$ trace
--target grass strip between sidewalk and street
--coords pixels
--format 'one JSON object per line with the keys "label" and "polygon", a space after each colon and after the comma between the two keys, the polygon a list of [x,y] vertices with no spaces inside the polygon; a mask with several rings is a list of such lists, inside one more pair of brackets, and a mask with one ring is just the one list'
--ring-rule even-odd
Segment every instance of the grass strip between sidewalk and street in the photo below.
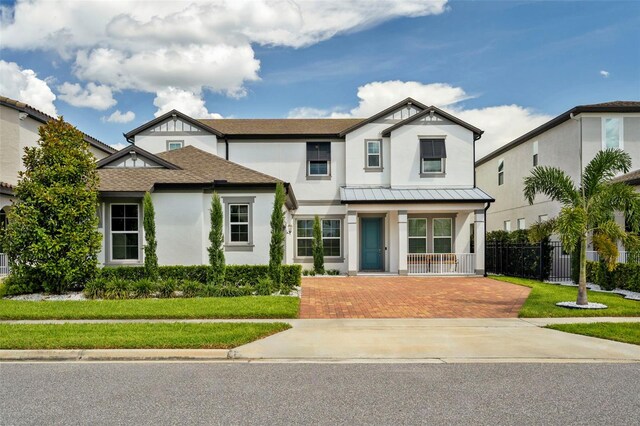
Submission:
{"label": "grass strip between sidewalk and street", "polygon": [[246,297],[152,299],[114,300],[52,301],[34,301],[0,300],[0,320],[82,319],[228,319],[251,318],[269,319],[274,318],[294,318],[298,317],[299,298],[286,296],[250,296]]}
{"label": "grass strip between sidewalk and street", "polygon": [[519,317],[524,318],[578,317],[640,317],[640,301],[629,300],[619,295],[607,293],[588,291],[588,301],[602,303],[609,307],[605,309],[572,309],[555,306],[557,302],[576,300],[578,291],[577,287],[557,285],[530,279],[502,276],[489,276],[495,280],[511,283],[528,287],[532,289],[527,299],[519,312]]}
{"label": "grass strip between sidewalk and street", "polygon": [[570,333],[600,338],[638,345],[640,345],[640,323],[591,323],[587,324],[555,324],[546,326],[546,328],[557,330]]}
{"label": "grass strip between sidewalk and street", "polygon": [[283,323],[119,323],[77,324],[67,323],[65,324],[0,324],[0,349],[163,349],[227,349],[236,347],[290,328],[290,325]]}

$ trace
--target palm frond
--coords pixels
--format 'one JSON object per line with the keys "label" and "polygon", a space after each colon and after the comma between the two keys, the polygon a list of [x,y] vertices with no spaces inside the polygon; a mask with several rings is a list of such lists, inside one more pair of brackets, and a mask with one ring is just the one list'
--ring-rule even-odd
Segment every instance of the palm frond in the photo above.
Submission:
{"label": "palm frond", "polygon": [[599,186],[596,194],[595,192],[588,201],[587,208],[589,212],[591,226],[596,226],[612,219],[615,211],[626,213],[629,221],[633,225],[640,225],[640,193],[636,192],[634,188],[622,182],[606,183]]}
{"label": "palm frond", "polygon": [[530,176],[525,177],[524,182],[524,195],[529,204],[533,204],[536,194],[542,194],[546,195],[554,201],[558,201],[565,205],[577,206],[580,202],[581,196],[571,178],[562,170],[554,167],[538,166],[533,169]]}
{"label": "palm frond", "polygon": [[616,266],[619,253],[617,246],[616,241],[612,239],[604,233],[595,233],[592,239],[595,250],[597,251],[601,259],[603,259],[609,271],[612,271]]}
{"label": "palm frond", "polygon": [[608,149],[598,152],[585,168],[583,173],[582,184],[584,188],[584,192],[587,199],[597,193],[600,186],[614,178],[618,173],[627,173],[631,167],[632,163],[631,156],[624,151],[616,149]]}
{"label": "palm frond", "polygon": [[573,252],[578,242],[584,235],[584,230],[586,229],[587,217],[586,211],[581,206],[575,207],[566,206],[562,208],[560,213],[557,218],[555,228],[559,234],[564,249],[569,252]]}
{"label": "palm frond", "polygon": [[555,230],[556,224],[556,219],[548,219],[550,220],[540,222],[536,222],[531,225],[528,230],[528,239],[531,244],[535,244],[551,236]]}

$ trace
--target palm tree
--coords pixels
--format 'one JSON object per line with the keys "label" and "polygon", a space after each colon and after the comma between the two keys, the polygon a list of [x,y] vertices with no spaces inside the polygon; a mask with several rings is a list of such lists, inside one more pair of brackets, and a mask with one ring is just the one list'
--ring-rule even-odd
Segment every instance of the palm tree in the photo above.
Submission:
{"label": "palm tree", "polygon": [[638,246],[638,237],[632,233],[628,233],[615,222],[614,216],[617,211],[625,213],[633,231],[637,233],[640,226],[640,194],[636,192],[633,187],[621,182],[612,182],[612,178],[621,173],[627,173],[631,166],[631,157],[622,150],[609,149],[599,152],[583,170],[579,188],[564,171],[558,168],[538,166],[533,169],[530,176],[524,178],[524,195],[529,204],[533,204],[536,194],[544,194],[554,201],[560,202],[563,206],[557,218],[551,220],[546,226],[558,234],[565,250],[572,253],[579,246],[579,273],[577,305],[588,305],[586,283],[586,253],[588,238],[592,237],[596,243],[596,249],[606,248],[611,257],[611,245],[615,245],[618,241],[622,241],[627,249],[636,250]]}

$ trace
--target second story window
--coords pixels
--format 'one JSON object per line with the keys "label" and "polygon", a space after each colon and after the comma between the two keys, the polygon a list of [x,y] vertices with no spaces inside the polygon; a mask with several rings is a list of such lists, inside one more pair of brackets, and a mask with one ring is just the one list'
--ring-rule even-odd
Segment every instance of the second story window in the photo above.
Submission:
{"label": "second story window", "polygon": [[366,160],[365,169],[382,169],[382,147],[381,140],[365,140],[366,148]]}
{"label": "second story window", "polygon": [[503,226],[503,230],[507,232],[510,232],[511,230],[511,221],[509,220],[505,221],[504,220]]}
{"label": "second story window", "polygon": [[498,162],[498,186],[503,185],[504,181],[504,159],[500,159]]}
{"label": "second story window", "polygon": [[532,157],[533,161],[533,165],[534,167],[538,166],[538,141],[534,141],[533,144]]}
{"label": "second story window", "polygon": [[307,176],[310,177],[316,176],[321,177],[326,176],[330,176],[331,152],[331,142],[307,142]]}
{"label": "second story window", "polygon": [[184,141],[180,140],[171,140],[167,141],[167,151],[169,151],[183,148],[184,144]]}
{"label": "second story window", "polygon": [[602,149],[624,149],[623,144],[623,122],[622,118],[606,118],[606,117],[602,119]]}
{"label": "second story window", "polygon": [[445,141],[442,139],[420,139],[421,176],[427,176],[435,174],[441,174],[445,173],[446,150],[445,145]]}
{"label": "second story window", "polygon": [[520,218],[517,220],[517,224],[518,230],[522,230],[526,229],[526,225],[525,218]]}

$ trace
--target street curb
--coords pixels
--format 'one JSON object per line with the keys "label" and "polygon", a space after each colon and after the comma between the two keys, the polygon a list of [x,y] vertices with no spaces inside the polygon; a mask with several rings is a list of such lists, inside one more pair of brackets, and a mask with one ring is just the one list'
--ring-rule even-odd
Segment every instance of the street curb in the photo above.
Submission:
{"label": "street curb", "polygon": [[83,350],[71,349],[69,350],[0,350],[0,362],[5,361],[142,361],[165,360],[213,360],[228,359],[229,355],[229,350],[225,349],[91,349]]}

